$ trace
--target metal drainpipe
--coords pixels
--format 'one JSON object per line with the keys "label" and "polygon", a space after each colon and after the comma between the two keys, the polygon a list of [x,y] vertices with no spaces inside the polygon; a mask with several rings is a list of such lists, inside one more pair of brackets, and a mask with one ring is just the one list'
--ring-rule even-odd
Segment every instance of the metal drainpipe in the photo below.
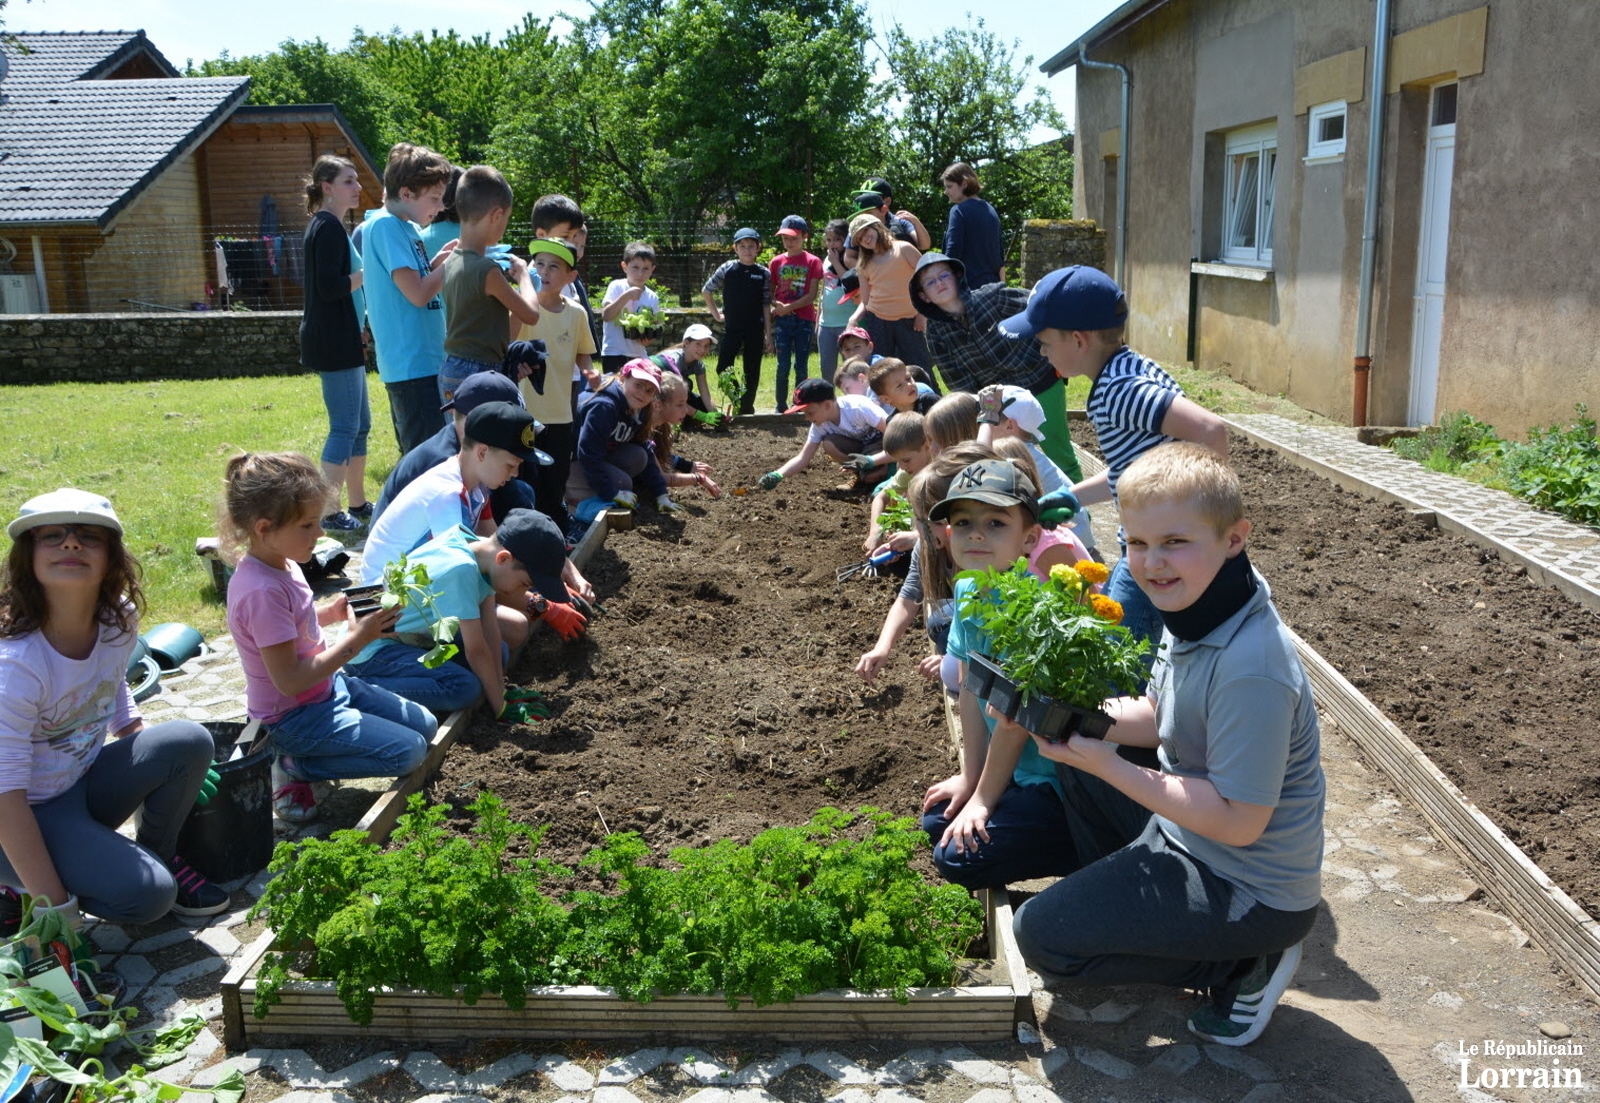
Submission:
{"label": "metal drainpipe", "polygon": [[1363,232],[1353,377],[1353,425],[1359,427],[1366,424],[1371,361],[1370,350],[1372,304],[1378,236],[1379,192],[1385,111],[1386,75],[1391,0],[1377,0],[1375,21],[1373,63],[1369,101],[1369,127],[1364,205]]}
{"label": "metal drainpipe", "polygon": [[1123,291],[1127,291],[1126,259],[1130,124],[1131,120],[1131,73],[1124,64],[1103,62],[1089,59],[1085,48],[1080,48],[1079,64],[1089,68],[1110,69],[1118,71],[1121,76],[1121,123],[1119,132],[1118,197],[1117,232],[1115,279]]}

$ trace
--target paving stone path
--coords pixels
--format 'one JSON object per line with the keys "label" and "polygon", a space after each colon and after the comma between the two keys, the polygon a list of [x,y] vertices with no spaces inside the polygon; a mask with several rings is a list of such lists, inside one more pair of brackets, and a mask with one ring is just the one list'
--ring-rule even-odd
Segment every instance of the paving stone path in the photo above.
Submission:
{"label": "paving stone path", "polygon": [[[235,1066],[247,1074],[247,1103],[501,1103],[1061,1103],[1074,1100],[1275,1103],[1302,1100],[1489,1100],[1503,1097],[1461,1084],[1460,1047],[1490,1039],[1523,1044],[1539,1038],[1539,1023],[1563,1022],[1580,1044],[1600,1039],[1597,1010],[1472,883],[1452,855],[1331,721],[1324,724],[1324,761],[1328,782],[1324,905],[1296,980],[1264,1037],[1246,1051],[1197,1043],[1183,1025],[1194,1005],[1173,993],[1149,988],[1078,989],[1065,996],[1034,989],[1035,1026],[1023,1025],[1011,1043],[936,1048],[855,1042],[819,1047],[744,1042],[683,1048],[547,1043],[420,1047],[339,1040],[226,1054],[221,1045],[219,980],[257,931],[245,914],[265,885],[265,873],[229,885],[236,907],[193,930],[169,920],[136,931],[98,923],[89,932],[106,965],[122,974],[145,1021],[169,1021],[193,1009],[210,1021],[182,1062],[160,1073],[171,1081],[203,1089]],[[1600,543],[1593,534],[1530,509],[1514,498],[1422,470],[1384,450],[1358,444],[1352,430],[1309,428],[1274,416],[1235,418],[1238,429],[1425,508],[1469,522],[1600,594]],[[146,718],[243,719],[243,673],[225,636],[163,683],[162,692],[141,706]],[[1114,547],[1114,512],[1103,508],[1095,522],[1108,528],[1104,547]],[[1600,1061],[1576,1057],[1587,1081],[1600,1079]],[[1549,1101],[1588,1097],[1571,1091],[1526,1097]]]}

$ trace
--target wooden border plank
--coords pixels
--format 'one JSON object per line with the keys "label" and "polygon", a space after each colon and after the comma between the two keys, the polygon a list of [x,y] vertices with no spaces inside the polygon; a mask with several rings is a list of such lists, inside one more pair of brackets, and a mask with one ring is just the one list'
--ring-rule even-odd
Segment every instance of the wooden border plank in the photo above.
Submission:
{"label": "wooden border plank", "polygon": [[1594,996],[1600,999],[1600,926],[1541,870],[1533,861],[1461,792],[1415,744],[1305,641],[1291,633],[1312,683],[1320,710],[1361,747],[1425,816],[1439,838],[1447,844],[1517,923],[1532,933],[1558,962]]}
{"label": "wooden border plank", "polygon": [[274,931],[268,930],[259,936],[234,963],[225,975],[220,986],[223,1013],[224,1045],[228,1050],[238,1050],[244,1048],[246,1037],[245,1009],[240,989],[253,975],[261,960],[271,947],[276,936]]}

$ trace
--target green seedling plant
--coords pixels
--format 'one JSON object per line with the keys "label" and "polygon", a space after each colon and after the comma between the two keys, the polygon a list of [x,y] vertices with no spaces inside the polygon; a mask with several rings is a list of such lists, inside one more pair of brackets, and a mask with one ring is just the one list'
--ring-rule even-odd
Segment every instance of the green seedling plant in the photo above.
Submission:
{"label": "green seedling plant", "polygon": [[646,307],[637,311],[621,313],[617,320],[627,338],[636,340],[659,334],[665,329],[666,315],[658,310]]}
{"label": "green seedling plant", "polygon": [[914,531],[914,515],[908,502],[900,493],[891,488],[885,491],[885,504],[878,518],[879,527],[885,536],[895,533]]}
{"label": "green seedling plant", "polygon": [[460,629],[460,619],[454,616],[440,616],[437,611],[436,594],[431,588],[431,578],[424,564],[408,562],[406,556],[402,555],[396,561],[386,566],[384,572],[385,592],[379,600],[383,609],[394,609],[406,602],[419,612],[429,624],[434,646],[418,660],[429,669],[435,669],[455,656],[459,649],[455,641]]}
{"label": "green seedling plant", "polygon": [[958,958],[982,929],[982,906],[957,885],[931,884],[911,866],[912,857],[930,844],[915,822],[865,807],[856,815],[824,808],[806,826],[768,829],[746,845],[728,841],[670,852],[671,866],[649,864],[650,850],[637,833],[612,834],[581,860],[612,887],[607,891],[572,891],[554,899],[544,890],[573,874],[563,866],[510,853],[531,854],[542,832],[511,823],[499,799],[486,792],[467,808],[478,817],[467,836],[453,835],[445,825],[449,809],[414,796],[388,850],[380,851],[353,830],[278,848],[270,868],[275,876],[250,916],[268,918],[282,946],[315,946],[314,953],[268,953],[258,977],[257,1016],[278,1000],[293,967],[334,984],[353,1021],[369,1023],[378,988],[419,988],[472,1002],[488,991],[521,1008],[529,985],[604,984],[626,999],[647,1002],[662,994],[721,992],[733,1007],[745,996],[762,1005],[833,987],[887,989],[904,1002],[911,987],[952,983]]}
{"label": "green seedling plant", "polygon": [[740,368],[730,363],[728,367],[717,372],[716,377],[718,388],[728,403],[725,412],[730,418],[736,413],[746,390],[745,382]]}
{"label": "green seedling plant", "polygon": [[1110,575],[1105,565],[1090,561],[1053,566],[1045,580],[1028,572],[1026,561],[1020,559],[1009,570],[962,571],[956,578],[972,578],[976,585],[964,599],[961,613],[976,618],[988,641],[989,655],[1016,685],[1023,700],[1038,693],[1075,708],[1098,709],[1106,697],[1135,694],[1146,673],[1142,660],[1151,645],[1121,625],[1121,604],[1092,590]]}

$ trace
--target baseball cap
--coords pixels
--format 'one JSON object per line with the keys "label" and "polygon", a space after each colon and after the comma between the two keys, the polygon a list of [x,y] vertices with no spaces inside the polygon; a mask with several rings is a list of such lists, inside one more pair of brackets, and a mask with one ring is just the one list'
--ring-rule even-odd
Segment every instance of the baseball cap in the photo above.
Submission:
{"label": "baseball cap", "polygon": [[889,181],[881,176],[874,176],[866,179],[863,184],[863,190],[875,192],[886,198],[892,197],[893,189]]}
{"label": "baseball cap", "polygon": [[1091,331],[1112,329],[1125,323],[1128,311],[1124,293],[1111,278],[1099,269],[1083,265],[1077,265],[1051,272],[1034,287],[1024,311],[999,323],[999,329],[1008,337],[1023,339],[1036,336],[1041,329],[1050,328],[1071,331]]}
{"label": "baseball cap", "polygon": [[706,340],[715,338],[713,332],[706,324],[694,323],[687,327],[683,335],[683,341],[696,340]]}
{"label": "baseball cap", "polygon": [[458,410],[465,416],[486,403],[495,402],[509,403],[520,408],[525,405],[517,384],[499,371],[485,370],[470,374],[456,387],[451,399],[441,407],[442,411]]}
{"label": "baseball cap", "polygon": [[659,390],[661,385],[661,373],[660,368],[647,358],[637,358],[626,362],[619,371],[619,377],[625,378],[631,376],[645,379],[650,382]]}
{"label": "baseball cap", "polygon": [[566,555],[565,539],[551,517],[532,509],[519,508],[508,511],[494,534],[502,547],[509,552],[528,574],[533,588],[548,600],[566,603],[571,599],[561,578]]}
{"label": "baseball cap", "polygon": [[752,240],[761,241],[761,236],[755,229],[748,227],[742,227],[735,231],[733,238],[735,244],[743,240]]}
{"label": "baseball cap", "polygon": [[808,405],[835,400],[836,394],[834,387],[823,379],[813,377],[804,381],[793,391],[793,405],[783,412],[789,415],[804,410]]}
{"label": "baseball cap", "polygon": [[465,440],[502,449],[524,460],[535,457],[539,451],[534,447],[538,423],[526,410],[510,402],[496,401],[481,405],[468,414],[464,428]]}
{"label": "baseball cap", "polygon": [[1045,419],[1045,413],[1042,405],[1034,395],[1025,388],[1014,385],[1003,385],[1002,390],[1002,416],[1012,418],[1036,443],[1044,438],[1041,429]]}
{"label": "baseball cap", "polygon": [[[844,294],[839,298],[842,303],[858,296],[860,288],[860,276],[857,268],[851,268],[843,273],[839,278],[839,284],[844,290]],[[861,327],[851,327],[859,330]]]}
{"label": "baseball cap", "polygon": [[929,510],[929,520],[942,521],[947,519],[954,502],[962,500],[972,500],[1000,507],[1021,505],[1034,514],[1038,514],[1037,491],[1032,482],[1014,463],[1006,459],[985,459],[967,466],[953,479],[946,497]]}
{"label": "baseball cap", "polygon": [[571,268],[575,268],[577,263],[577,256],[575,248],[563,240],[550,238],[541,238],[531,241],[527,250],[530,257],[540,253],[546,253],[557,257]]}
{"label": "baseball cap", "polygon": [[853,194],[851,198],[853,209],[858,212],[878,209],[884,205],[884,196],[875,190],[863,190]]}
{"label": "baseball cap", "polygon": [[81,523],[101,526],[122,534],[124,530],[108,499],[89,492],[68,488],[62,488],[30,499],[21,506],[18,517],[9,523],[7,530],[9,536],[15,538],[27,530],[47,525]]}
{"label": "baseball cap", "polygon": [[862,339],[874,344],[873,339],[868,331],[859,326],[848,326],[841,331],[840,336],[841,340],[846,337],[852,337]]}
{"label": "baseball cap", "polygon": [[777,233],[783,235],[806,236],[809,232],[809,226],[803,217],[796,215],[791,215],[783,218]]}

